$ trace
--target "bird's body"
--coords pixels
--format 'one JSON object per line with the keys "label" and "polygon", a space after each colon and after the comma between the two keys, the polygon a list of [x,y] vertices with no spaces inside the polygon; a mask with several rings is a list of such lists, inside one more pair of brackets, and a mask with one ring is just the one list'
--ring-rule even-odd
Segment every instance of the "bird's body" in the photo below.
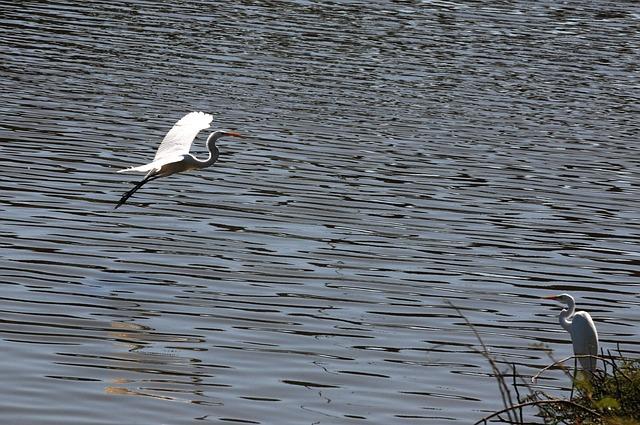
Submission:
{"label": "bird's body", "polygon": [[146,172],[145,178],[136,184],[134,188],[124,194],[115,208],[120,206],[144,184],[157,178],[164,177],[180,172],[209,167],[218,160],[219,152],[214,142],[224,135],[243,137],[235,132],[219,130],[210,134],[206,143],[209,154],[207,160],[200,160],[189,153],[193,141],[200,131],[209,127],[213,117],[209,114],[201,112],[191,112],[178,121],[167,134],[161,143],[152,162],[144,165],[125,169],[117,172]]}
{"label": "bird's body", "polygon": [[596,357],[588,357],[598,355],[598,337],[595,325],[589,313],[584,311],[575,312],[575,300],[570,294],[563,294],[559,295],[546,297],[543,297],[547,299],[553,299],[561,302],[567,304],[567,308],[563,309],[559,316],[559,322],[562,327],[570,333],[575,356],[583,356],[578,358],[583,370],[588,372],[592,372],[596,370]]}

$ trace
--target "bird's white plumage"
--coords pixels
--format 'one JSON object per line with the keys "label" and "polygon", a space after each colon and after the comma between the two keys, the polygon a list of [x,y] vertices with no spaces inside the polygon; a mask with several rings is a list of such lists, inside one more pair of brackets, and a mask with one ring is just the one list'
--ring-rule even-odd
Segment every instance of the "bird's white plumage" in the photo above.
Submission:
{"label": "bird's white plumage", "polygon": [[164,138],[158,149],[154,158],[154,162],[163,158],[170,157],[174,157],[186,154],[189,152],[192,142],[200,131],[209,127],[213,119],[212,115],[201,112],[191,112],[178,121],[167,134]]}
{"label": "bird's white plumage", "polygon": [[200,131],[209,127],[213,119],[211,115],[201,112],[191,112],[178,121],[165,136],[156,153],[154,160],[147,164],[118,171],[123,172],[131,171],[138,172],[146,172],[146,176],[122,196],[116,205],[116,209],[122,205],[138,190],[147,183],[158,178],[165,177],[181,172],[206,168],[214,164],[218,158],[220,153],[215,142],[223,136],[245,137],[234,131],[219,130],[211,133],[206,140],[206,146],[208,153],[208,158],[201,160],[188,153],[193,141]]}
{"label": "bird's white plumage", "polygon": [[148,172],[153,170],[158,171],[160,170],[162,166],[168,163],[177,161],[181,156],[176,157],[178,158],[170,157],[165,157],[147,164],[141,165],[143,166],[132,167],[116,171],[119,173],[126,172]]}
{"label": "bird's white plumage", "polygon": [[204,129],[209,128],[213,119],[212,115],[201,112],[191,112],[179,120],[169,131],[164,138],[159,147],[152,162],[141,166],[133,167],[117,171],[120,172],[148,172],[154,170],[158,170],[164,165],[173,162],[181,160],[183,156],[189,152],[193,141],[199,132]]}
{"label": "bird's white plumage", "polygon": [[[563,294],[545,297],[547,299],[553,299],[567,305],[567,308],[563,309],[559,316],[559,322],[562,327],[570,333],[575,356],[582,356],[586,355],[597,356],[598,352],[598,334],[594,323],[589,313],[582,311],[575,312],[575,300],[570,294]],[[597,358],[585,357],[577,357],[584,371],[592,372],[596,370],[597,362]]]}
{"label": "bird's white plumage", "polygon": [[[572,337],[573,348],[575,355],[590,355],[594,356],[598,355],[598,338],[595,325],[589,313],[582,311],[578,311],[572,316],[570,333]],[[591,371],[596,370],[596,358],[585,357],[578,359],[584,370]]]}

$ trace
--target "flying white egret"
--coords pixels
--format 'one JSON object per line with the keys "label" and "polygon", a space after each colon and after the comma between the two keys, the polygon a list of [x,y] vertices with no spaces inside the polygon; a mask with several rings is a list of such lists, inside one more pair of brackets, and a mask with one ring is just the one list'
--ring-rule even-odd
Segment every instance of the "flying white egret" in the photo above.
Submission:
{"label": "flying white egret", "polygon": [[[595,325],[589,313],[582,311],[575,312],[575,300],[570,294],[564,294],[542,297],[545,299],[553,299],[569,306],[562,310],[559,315],[559,322],[562,327],[570,333],[572,340],[574,352],[575,356],[585,355],[596,356],[598,353],[598,337]],[[596,357],[580,357],[578,359],[584,371],[591,372],[596,370]]]}
{"label": "flying white egret", "polygon": [[191,112],[178,121],[166,135],[160,145],[152,162],[141,166],[128,168],[117,172],[146,172],[146,176],[130,190],[124,194],[115,207],[116,209],[126,202],[132,195],[146,183],[157,178],[168,176],[175,173],[196,169],[200,169],[208,167],[215,163],[219,155],[219,151],[214,143],[222,136],[228,136],[245,137],[236,132],[219,130],[210,134],[206,142],[209,156],[206,160],[199,160],[189,153],[193,140],[200,131],[209,127],[213,119],[212,115],[201,112]]}

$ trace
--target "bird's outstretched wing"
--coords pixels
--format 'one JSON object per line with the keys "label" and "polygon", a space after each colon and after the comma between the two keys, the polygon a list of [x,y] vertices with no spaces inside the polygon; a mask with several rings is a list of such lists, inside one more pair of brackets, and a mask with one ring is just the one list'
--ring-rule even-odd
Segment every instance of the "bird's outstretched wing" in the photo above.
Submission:
{"label": "bird's outstretched wing", "polygon": [[201,112],[191,112],[178,121],[165,136],[158,149],[154,158],[153,162],[186,154],[189,152],[192,143],[198,133],[202,130],[208,128],[213,119],[212,115]]}

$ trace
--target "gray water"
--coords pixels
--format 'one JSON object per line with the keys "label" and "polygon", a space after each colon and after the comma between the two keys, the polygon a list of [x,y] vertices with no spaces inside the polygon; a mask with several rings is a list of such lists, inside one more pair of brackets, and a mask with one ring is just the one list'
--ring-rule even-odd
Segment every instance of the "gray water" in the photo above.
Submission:
{"label": "gray water", "polygon": [[[640,8],[635,2],[431,2],[427,1],[35,2],[2,2],[0,17],[0,189],[1,355],[0,411],[5,424],[184,424],[197,423],[358,424],[471,423],[501,406],[497,387],[472,331],[446,302],[459,306],[503,365],[515,363],[522,374],[531,375],[550,362],[545,346],[558,358],[571,354],[569,335],[557,324],[558,306],[539,297],[567,291],[595,318],[603,348],[638,353],[640,242],[639,184]],[[119,169],[149,162],[166,131],[185,114],[196,109],[214,114],[214,128],[236,129],[250,137],[221,139],[221,159],[211,168],[153,181],[116,211],[114,202],[141,177],[115,173]],[[562,395],[570,384],[561,372],[550,372],[540,380],[546,391]],[[203,157],[205,133],[194,141],[195,154]]]}

